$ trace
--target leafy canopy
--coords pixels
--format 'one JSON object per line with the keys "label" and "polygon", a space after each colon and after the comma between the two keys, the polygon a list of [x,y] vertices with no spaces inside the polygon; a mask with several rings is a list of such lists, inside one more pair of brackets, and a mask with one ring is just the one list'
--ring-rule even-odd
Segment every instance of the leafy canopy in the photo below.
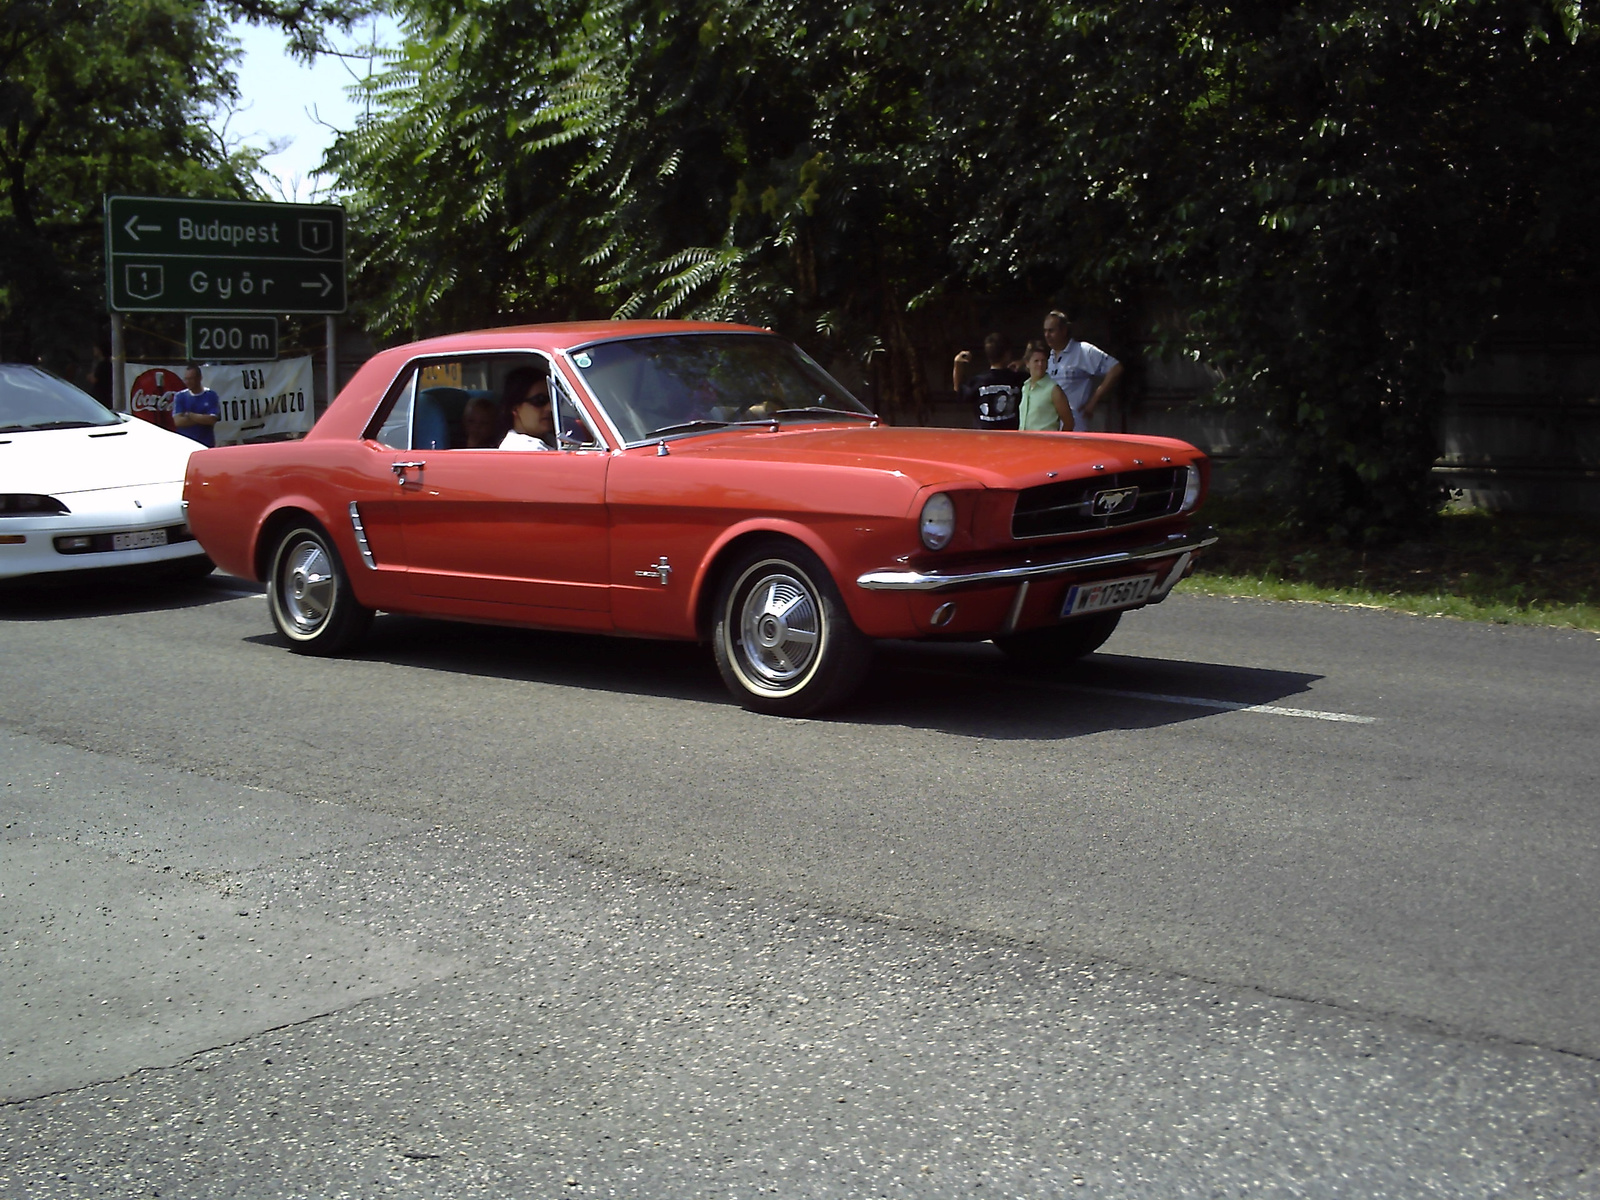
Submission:
{"label": "leafy canopy", "polygon": [[299,54],[315,53],[330,22],[348,23],[363,6],[338,0],[0,0],[0,246],[0,355],[60,362],[80,357],[104,322],[102,196],[108,192],[250,197],[254,153],[224,148],[210,122],[216,104],[236,99],[229,22],[241,18],[275,25],[290,35]]}
{"label": "leafy canopy", "polygon": [[377,325],[396,333],[503,320],[607,313],[731,317],[782,328],[827,361],[863,364],[881,410],[906,415],[926,411],[924,366],[946,317],[980,294],[1109,304],[1166,352],[1200,355],[1226,372],[1220,392],[1283,465],[1284,514],[1341,538],[1383,536],[1426,519],[1437,499],[1429,474],[1442,381],[1505,312],[1558,293],[1578,304],[1592,296],[1597,243],[1586,201],[1600,182],[1594,32],[1571,0],[1315,0],[1204,5],[1188,0],[1121,0],[1029,6],[978,0],[928,10],[876,0],[402,0],[406,44],[373,86],[374,115],[329,155],[366,239],[358,265]]}

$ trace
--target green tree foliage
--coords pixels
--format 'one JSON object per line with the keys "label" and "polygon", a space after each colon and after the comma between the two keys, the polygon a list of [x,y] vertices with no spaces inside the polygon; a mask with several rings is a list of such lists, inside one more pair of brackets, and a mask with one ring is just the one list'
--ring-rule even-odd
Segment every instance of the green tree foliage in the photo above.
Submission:
{"label": "green tree foliage", "polygon": [[585,152],[579,143],[538,148],[521,126],[551,105],[566,46],[583,37],[585,5],[514,0],[496,4],[417,0],[404,9],[405,46],[367,84],[375,115],[338,141],[325,162],[345,197],[352,234],[352,261],[366,318],[378,332],[407,336],[511,321],[534,314],[544,319],[604,316],[582,249],[592,211],[570,185]]}
{"label": "green tree foliage", "polygon": [[732,318],[784,328],[828,360],[865,360],[887,410],[914,410],[928,398],[907,314],[956,272],[946,246],[962,201],[957,168],[938,150],[918,54],[907,49],[925,20],[891,3],[618,0],[485,4],[415,0],[407,6],[407,46],[372,87],[376,117],[339,143],[329,159],[369,240],[356,261],[363,281],[380,295],[376,321],[389,332],[412,332],[484,320],[604,313]]}
{"label": "green tree foliage", "polygon": [[0,246],[0,354],[62,363],[81,357],[104,323],[102,194],[114,192],[204,196],[250,196],[253,155],[223,148],[208,120],[218,102],[235,98],[228,22],[240,17],[276,25],[292,35],[303,53],[312,53],[329,21],[347,21],[359,6],[319,0],[244,0],[238,3],[209,3],[202,0],[0,0]]}
{"label": "green tree foliage", "polygon": [[493,320],[601,313],[727,317],[779,326],[827,358],[864,360],[884,411],[915,414],[927,398],[918,316],[975,290],[1117,301],[1175,350],[1201,355],[1227,372],[1221,396],[1258,426],[1285,467],[1287,515],[1341,537],[1380,535],[1421,521],[1434,507],[1432,434],[1442,382],[1505,307],[1549,287],[1592,288],[1596,247],[1586,203],[1598,180],[1594,35],[1571,0],[1315,0],[1204,5],[1188,0],[1114,0],[1034,6],[983,0],[926,9],[878,0],[405,0],[407,47],[373,88],[377,113],[330,156],[370,241],[359,266],[384,329],[410,332]]}
{"label": "green tree foliage", "polygon": [[1051,32],[1049,53],[1073,82],[1052,153],[1006,208],[978,218],[967,237],[994,239],[1013,271],[1031,260],[1066,266],[1080,286],[1165,291],[1188,319],[1170,340],[1228,370],[1223,396],[1258,424],[1281,465],[1291,518],[1340,538],[1387,535],[1414,527],[1436,509],[1434,429],[1446,370],[1460,365],[1506,307],[1592,294],[1598,241],[1583,199],[1600,185],[1600,122],[1596,118],[1596,40],[1574,5],[1457,0],[1209,4],[1142,0],[1062,9]]}

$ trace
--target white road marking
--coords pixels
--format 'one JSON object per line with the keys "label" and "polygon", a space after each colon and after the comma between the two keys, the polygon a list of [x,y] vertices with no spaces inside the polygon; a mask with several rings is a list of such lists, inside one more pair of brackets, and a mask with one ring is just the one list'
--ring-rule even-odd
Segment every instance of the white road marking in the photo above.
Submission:
{"label": "white road marking", "polygon": [[1376,724],[1380,718],[1339,712],[1307,709],[1266,704],[1255,704],[1200,697],[1182,696],[1069,684],[1049,684],[1048,686],[1069,690],[1147,701],[1231,711],[1248,712],[1358,724]]}

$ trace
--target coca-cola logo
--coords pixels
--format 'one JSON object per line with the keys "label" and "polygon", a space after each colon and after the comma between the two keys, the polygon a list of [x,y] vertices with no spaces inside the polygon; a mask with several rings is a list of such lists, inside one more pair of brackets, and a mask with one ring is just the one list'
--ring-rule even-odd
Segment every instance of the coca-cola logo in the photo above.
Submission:
{"label": "coca-cola logo", "polygon": [[130,411],[136,416],[168,430],[175,430],[172,417],[174,395],[185,386],[178,374],[166,368],[155,368],[143,372],[134,379],[130,391]]}

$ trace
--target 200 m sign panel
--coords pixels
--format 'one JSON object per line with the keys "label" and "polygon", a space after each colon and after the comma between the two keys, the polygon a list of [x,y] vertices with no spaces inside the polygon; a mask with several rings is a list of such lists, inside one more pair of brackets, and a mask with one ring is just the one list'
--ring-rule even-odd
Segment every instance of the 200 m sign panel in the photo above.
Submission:
{"label": "200 m sign panel", "polygon": [[275,316],[190,315],[186,321],[187,334],[186,357],[191,360],[214,362],[261,362],[277,360],[278,352],[278,322]]}

